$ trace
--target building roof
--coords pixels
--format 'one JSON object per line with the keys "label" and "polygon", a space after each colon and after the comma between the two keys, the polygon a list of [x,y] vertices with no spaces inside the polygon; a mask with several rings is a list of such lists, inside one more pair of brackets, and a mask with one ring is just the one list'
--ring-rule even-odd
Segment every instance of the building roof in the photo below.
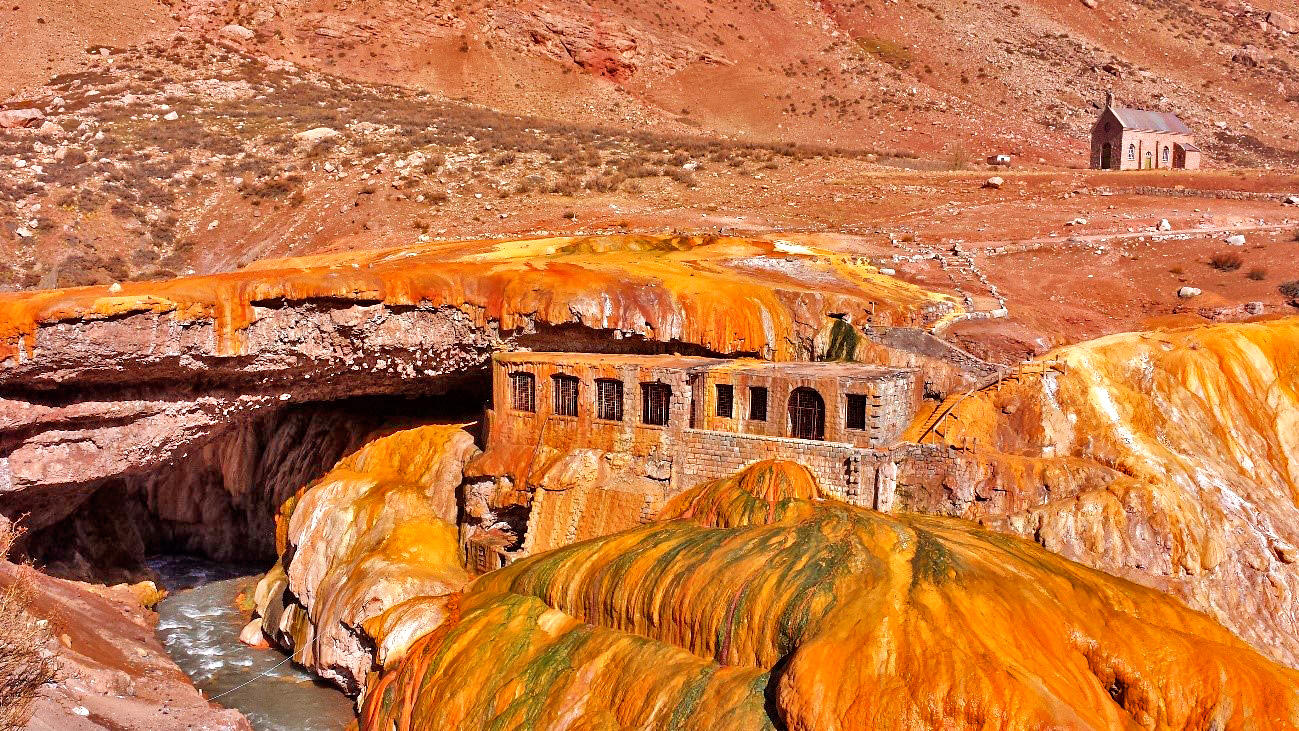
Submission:
{"label": "building roof", "polygon": [[822,362],[770,361],[748,358],[733,359],[670,355],[604,354],[594,353],[514,351],[497,353],[496,357],[502,364],[541,363],[563,366],[604,366],[613,367],[628,366],[646,369],[674,369],[697,374],[709,372],[811,379],[831,377],[849,379],[876,379],[894,377],[915,369],[856,363]]}
{"label": "building roof", "polygon": [[1175,134],[1193,134],[1191,129],[1185,125],[1174,113],[1159,112],[1120,107],[1111,107],[1111,110],[1125,129],[1141,130]]}
{"label": "building roof", "polygon": [[1181,143],[1177,143],[1177,147],[1178,147],[1185,151],[1200,152],[1200,148],[1194,144],[1189,142],[1183,142]]}
{"label": "building roof", "polygon": [[775,362],[750,359],[737,359],[720,364],[711,364],[695,368],[693,372],[707,372],[719,374],[733,374],[747,376],[775,376],[806,380],[833,378],[853,380],[872,380],[898,377],[914,370],[909,369],[857,363],[827,362]]}

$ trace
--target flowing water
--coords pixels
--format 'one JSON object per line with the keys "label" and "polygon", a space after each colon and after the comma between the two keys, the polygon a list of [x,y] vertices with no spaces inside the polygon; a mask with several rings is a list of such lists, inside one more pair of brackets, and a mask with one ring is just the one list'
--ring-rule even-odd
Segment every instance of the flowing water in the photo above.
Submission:
{"label": "flowing water", "polygon": [[209,698],[228,692],[217,701],[222,705],[240,710],[258,731],[340,731],[354,718],[351,701],[341,692],[315,682],[311,675],[295,667],[281,651],[248,648],[237,639],[249,616],[235,606],[235,597],[241,589],[252,590],[258,567],[219,564],[183,557],[164,556],[151,559],[148,564],[162,577],[162,584],[171,594],[156,607],[159,617],[157,633],[172,658]]}

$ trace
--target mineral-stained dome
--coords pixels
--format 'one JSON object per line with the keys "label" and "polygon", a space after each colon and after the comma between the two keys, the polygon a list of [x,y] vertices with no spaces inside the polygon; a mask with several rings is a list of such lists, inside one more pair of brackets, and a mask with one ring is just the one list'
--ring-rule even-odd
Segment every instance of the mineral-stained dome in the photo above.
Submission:
{"label": "mineral-stained dome", "polygon": [[675,500],[654,523],[535,556],[479,578],[467,587],[448,623],[422,639],[367,694],[360,719],[363,729],[817,729],[1293,729],[1299,727],[1299,673],[1272,663],[1209,619],[1166,595],[1070,562],[1028,541],[991,533],[965,521],[941,517],[893,516],[822,499],[809,471],[794,463],[764,461],[729,479],[700,486]]}
{"label": "mineral-stained dome", "polygon": [[1265,654],[1291,666],[1299,665],[1299,622],[1292,608],[1299,589],[1299,352],[1299,317],[1115,335],[1066,347],[1049,356],[1060,365],[1050,373],[985,391],[964,401],[942,428],[948,440],[978,444],[971,458],[977,467],[929,501],[919,491],[910,498],[909,509],[958,515],[1034,539],[1055,553],[1171,593],[1214,617]]}

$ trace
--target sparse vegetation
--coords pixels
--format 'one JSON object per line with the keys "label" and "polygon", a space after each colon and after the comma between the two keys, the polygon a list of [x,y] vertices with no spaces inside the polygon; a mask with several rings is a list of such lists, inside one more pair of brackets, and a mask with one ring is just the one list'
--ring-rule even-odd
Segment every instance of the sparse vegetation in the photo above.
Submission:
{"label": "sparse vegetation", "polygon": [[908,69],[914,61],[914,55],[908,48],[888,39],[873,37],[861,37],[855,41],[862,50],[889,65],[901,69]]}
{"label": "sparse vegetation", "polygon": [[1292,304],[1299,306],[1299,280],[1292,280],[1281,283],[1278,287],[1279,292]]}
{"label": "sparse vegetation", "polygon": [[[30,718],[31,704],[40,687],[56,678],[57,666],[54,657],[48,654],[47,645],[52,641],[47,622],[40,621],[29,612],[32,591],[29,581],[28,567],[19,567],[13,574],[15,579],[6,585],[0,584],[0,728],[22,728]],[[21,533],[13,523],[0,519],[0,561],[7,559],[10,549]]]}
{"label": "sparse vegetation", "polygon": [[1254,281],[1262,281],[1266,279],[1267,275],[1267,269],[1260,267],[1253,267],[1246,275],[1247,278]]}
{"label": "sparse vegetation", "polygon": [[1234,271],[1240,269],[1243,264],[1243,256],[1234,252],[1224,252],[1213,254],[1209,259],[1208,264],[1216,270],[1224,272]]}

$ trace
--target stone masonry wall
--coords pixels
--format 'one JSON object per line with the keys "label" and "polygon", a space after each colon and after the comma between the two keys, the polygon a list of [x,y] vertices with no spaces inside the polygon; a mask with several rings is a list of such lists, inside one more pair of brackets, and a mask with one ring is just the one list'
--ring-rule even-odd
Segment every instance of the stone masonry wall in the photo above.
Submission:
{"label": "stone masonry wall", "polygon": [[862,457],[873,452],[845,444],[787,438],[686,429],[674,459],[673,492],[684,490],[706,482],[731,475],[749,464],[768,459],[780,459],[798,462],[809,468],[824,488],[846,502],[869,506],[874,506],[873,463],[868,470],[872,480],[863,484]]}

